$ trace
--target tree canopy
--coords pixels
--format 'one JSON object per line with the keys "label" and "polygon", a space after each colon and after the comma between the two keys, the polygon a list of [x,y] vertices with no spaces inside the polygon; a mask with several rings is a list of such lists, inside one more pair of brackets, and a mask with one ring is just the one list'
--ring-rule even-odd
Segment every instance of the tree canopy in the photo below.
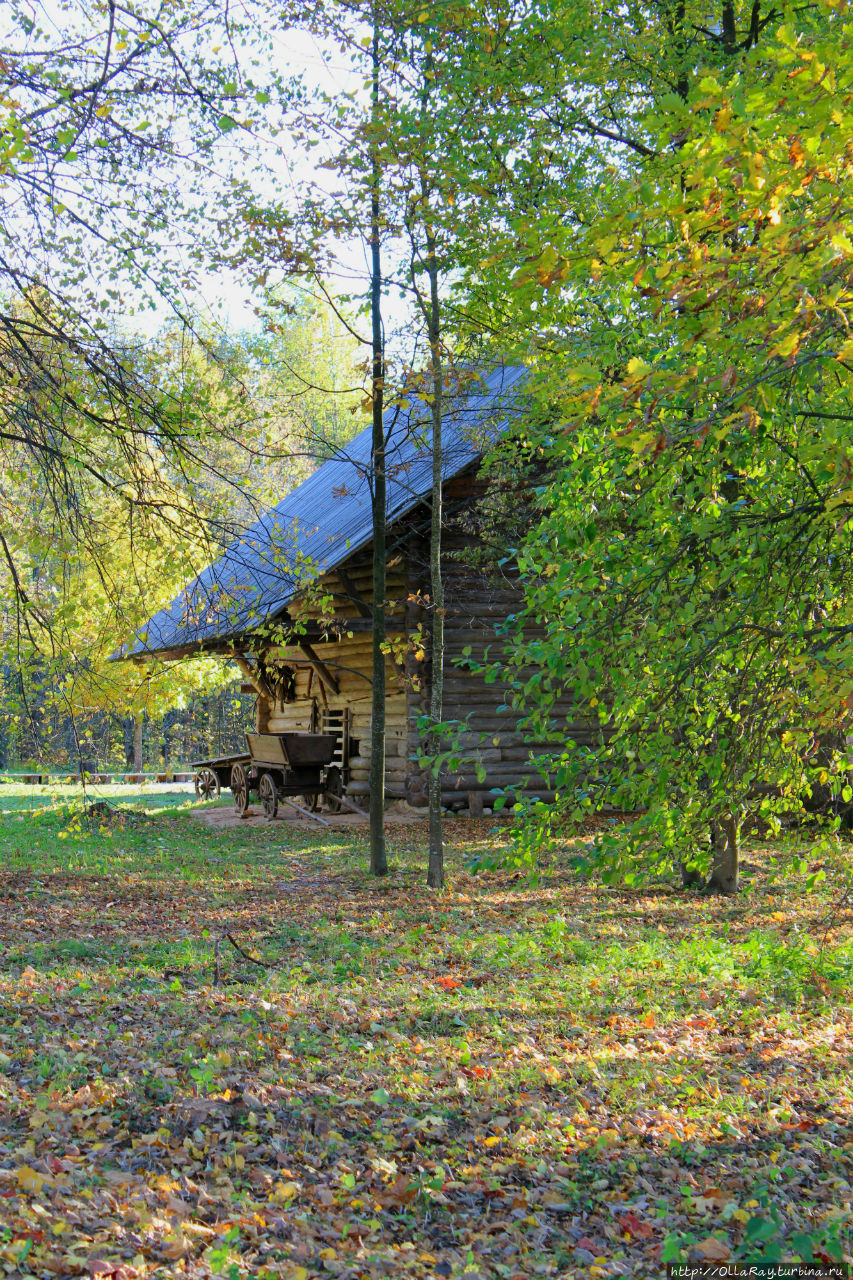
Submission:
{"label": "tree canopy", "polygon": [[[586,754],[568,750],[553,763],[564,806],[577,817],[605,802],[645,811],[634,845],[622,843],[620,867],[629,872],[687,858],[707,863],[696,837],[709,821],[727,823],[734,843],[745,812],[789,808],[832,768],[850,697],[849,455],[850,391],[850,27],[831,5],[739,31],[725,5],[720,29],[704,30],[704,60],[692,56],[678,85],[619,116],[624,151],[597,175],[566,191],[563,220],[520,215],[484,269],[506,281],[511,246],[517,257],[507,295],[520,328],[539,337],[540,397],[552,406],[550,426],[533,439],[555,478],[540,488],[542,518],[521,552],[529,583],[525,620],[548,619],[547,639],[515,649],[518,700],[546,732],[549,706],[567,683],[575,689],[579,709],[601,723],[600,745]],[[718,887],[736,885],[736,863],[718,852]],[[669,56],[680,57],[669,30]]]}

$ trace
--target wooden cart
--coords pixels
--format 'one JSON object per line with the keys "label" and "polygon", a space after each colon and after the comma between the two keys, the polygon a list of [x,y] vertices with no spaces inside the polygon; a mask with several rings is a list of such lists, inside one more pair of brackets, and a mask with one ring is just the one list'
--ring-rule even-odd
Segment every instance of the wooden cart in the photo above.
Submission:
{"label": "wooden cart", "polygon": [[[365,811],[344,795],[344,780],[341,768],[333,762],[338,742],[338,734],[290,733],[278,734],[245,734],[250,753],[194,763],[196,792],[203,800],[218,796],[223,788],[230,787],[237,812],[247,812],[253,794],[258,794],[267,818],[275,817],[280,801],[323,826],[329,825],[316,811],[322,797],[329,812],[338,813],[343,808],[367,818]],[[304,803],[299,805],[293,797],[299,796]]]}
{"label": "wooden cart", "polygon": [[[232,767],[230,782],[236,809],[241,813],[247,810],[253,791],[258,793],[265,814],[269,818],[275,817],[280,799],[285,799],[296,809],[313,815],[323,797],[330,812],[339,812],[343,795],[343,778],[340,769],[332,763],[337,741],[334,734],[312,734],[291,732],[279,734],[246,734],[251,759],[248,764],[238,760]],[[299,796],[305,801],[305,809],[287,798]]]}
{"label": "wooden cart", "polygon": [[242,754],[193,762],[195,792],[199,799],[208,800],[218,797],[223,789],[230,787],[232,771],[235,765],[247,766],[252,758],[247,754]]}

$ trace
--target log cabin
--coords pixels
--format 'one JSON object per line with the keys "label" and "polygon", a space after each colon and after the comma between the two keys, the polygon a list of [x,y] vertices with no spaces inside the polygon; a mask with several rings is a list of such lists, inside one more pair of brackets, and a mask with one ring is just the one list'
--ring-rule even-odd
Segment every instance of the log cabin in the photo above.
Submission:
{"label": "log cabin", "polygon": [[[136,662],[214,653],[237,662],[255,695],[257,732],[332,732],[339,738],[337,756],[348,794],[355,799],[367,793],[371,712],[372,534],[370,491],[371,428],[367,428],[322,465],[151,619],[121,655]],[[464,723],[458,768],[442,776],[443,804],[479,814],[496,794],[554,796],[535,764],[536,750],[517,729],[517,717],[505,704],[505,690],[464,667],[466,653],[476,658],[500,646],[498,627],[519,607],[520,589],[512,563],[485,545],[477,511],[490,486],[479,464],[492,445],[524,421],[524,368],[503,366],[469,380],[447,399],[443,431],[444,520],[442,561],[445,589],[444,719]],[[429,407],[419,402],[389,410],[386,420],[387,520],[386,798],[426,805],[426,777],[418,762],[418,720],[429,700],[429,538],[432,461]],[[590,730],[573,719],[568,701],[563,709],[566,735],[582,739]]]}

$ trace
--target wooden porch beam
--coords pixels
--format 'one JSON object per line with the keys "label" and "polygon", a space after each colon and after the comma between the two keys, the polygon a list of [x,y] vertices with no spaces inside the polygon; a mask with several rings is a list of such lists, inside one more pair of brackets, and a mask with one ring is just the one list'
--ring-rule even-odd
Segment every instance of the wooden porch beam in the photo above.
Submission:
{"label": "wooden porch beam", "polygon": [[256,693],[262,697],[268,698],[273,697],[270,690],[243,653],[235,652],[231,656]]}
{"label": "wooden porch beam", "polygon": [[347,595],[355,605],[362,618],[367,618],[372,619],[372,611],[370,606],[359,593],[346,569],[339,565],[336,571],[339,579]]}
{"label": "wooden porch beam", "polygon": [[337,696],[340,691],[338,682],[324,662],[320,659],[308,641],[300,638],[298,642],[298,646],[304,654],[321,680],[331,693]]}

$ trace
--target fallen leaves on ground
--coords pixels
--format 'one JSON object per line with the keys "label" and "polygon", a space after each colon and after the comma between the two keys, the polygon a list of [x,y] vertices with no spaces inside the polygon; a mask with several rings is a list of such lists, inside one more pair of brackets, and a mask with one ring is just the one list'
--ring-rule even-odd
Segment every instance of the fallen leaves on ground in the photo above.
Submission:
{"label": "fallen leaves on ground", "polygon": [[[198,1277],[411,1277],[660,1276],[667,1258],[714,1262],[765,1256],[832,1258],[846,1238],[853,1172],[849,918],[834,920],[831,940],[822,946],[828,899],[802,901],[795,884],[775,883],[759,866],[748,894],[736,902],[701,899],[669,891],[624,892],[581,883],[556,863],[535,888],[511,874],[468,875],[456,858],[448,893],[429,896],[421,886],[424,832],[409,826],[391,841],[396,873],[385,883],[368,880],[358,833],[282,850],[276,828],[198,834],[186,820],[159,816],[143,831],[51,846],[49,824],[23,854],[15,822],[0,829],[10,869],[0,880],[0,1265],[9,1276]],[[213,987],[213,945],[228,929],[268,967],[261,970],[222,945],[223,986]],[[495,839],[489,824],[470,822],[452,836],[461,852]],[[777,932],[795,921],[797,938]]]}

